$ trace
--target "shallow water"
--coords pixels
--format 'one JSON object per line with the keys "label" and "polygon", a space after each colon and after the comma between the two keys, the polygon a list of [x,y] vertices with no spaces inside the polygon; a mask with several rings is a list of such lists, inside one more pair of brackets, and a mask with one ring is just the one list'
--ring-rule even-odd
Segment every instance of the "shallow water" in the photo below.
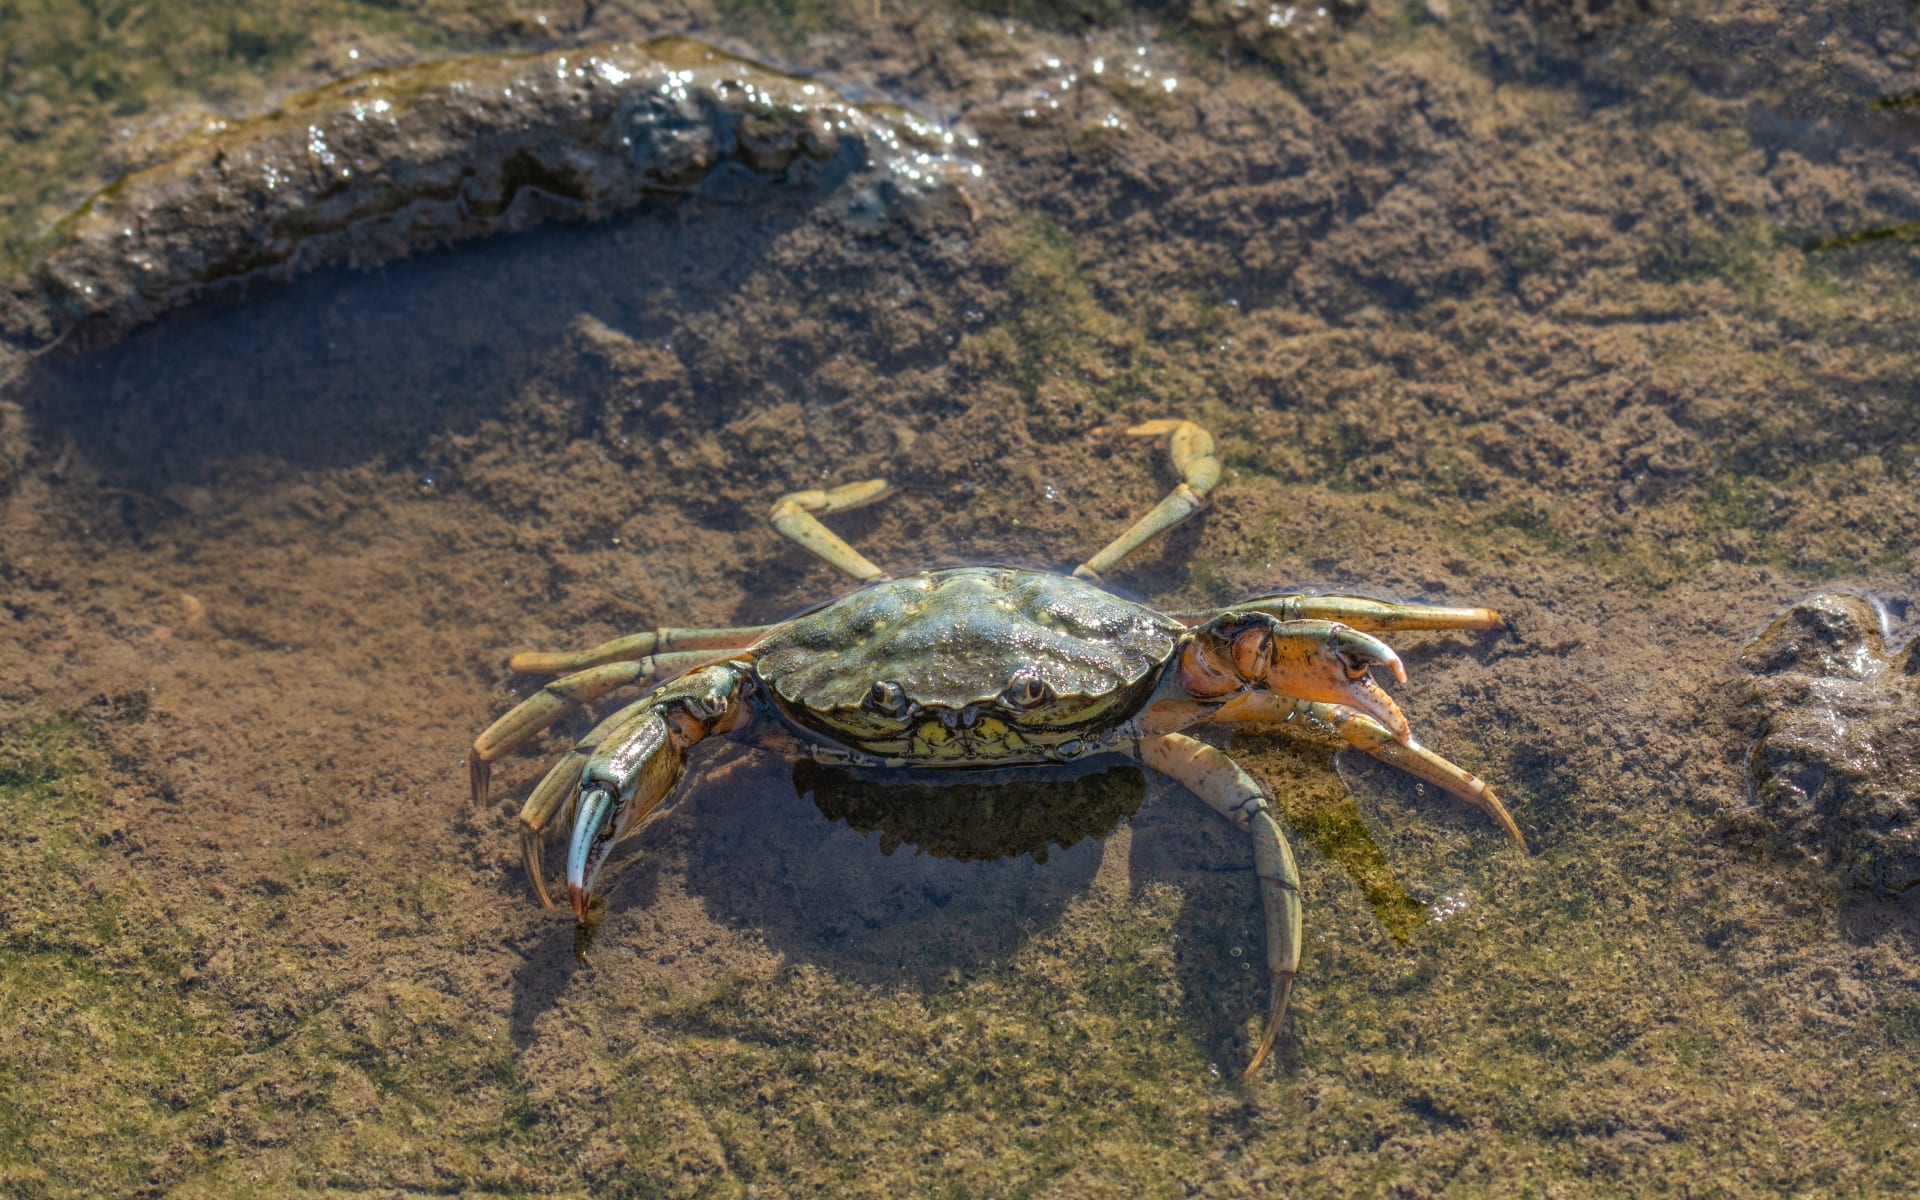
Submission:
{"label": "shallow water", "polygon": [[[854,5],[337,10],[178,42],[161,17],[0,13],[0,35],[71,26],[91,69],[21,52],[3,68],[16,138],[0,147],[10,245],[28,259],[59,212],[181,132],[193,97],[238,117],[371,62],[681,31],[969,130],[983,171],[965,218],[850,224],[835,181],[653,198],[629,213],[229,288],[132,331],[0,360],[0,600],[0,1023],[0,1189],[12,1194],[1223,1195],[1901,1194],[1916,1173],[1920,1037],[1917,902],[1864,891],[1761,826],[1748,789],[1740,649],[1776,612],[1818,590],[1873,593],[1904,643],[1920,578],[1920,253],[1903,232],[1920,219],[1919,31],[1910,6],[1375,4],[1322,21],[1259,6],[879,7]],[[1422,741],[1487,778],[1514,812],[1532,852],[1386,769],[1246,731],[1220,740],[1275,791],[1301,855],[1308,941],[1274,1064],[1237,1080],[1264,1011],[1260,914],[1243,835],[1170,783],[1119,779],[1083,823],[996,861],[934,855],[869,820],[875,795],[751,751],[715,751],[619,864],[584,964],[568,913],[537,908],[519,862],[513,814],[564,739],[504,759],[485,810],[467,806],[472,737],[533,685],[503,669],[510,651],[582,647],[641,627],[772,622],[846,586],[763,523],[781,492],[886,475],[899,494],[831,523],[884,567],[985,560],[1070,568],[1175,481],[1161,450],[1116,431],[1167,414],[1205,422],[1228,468],[1209,510],[1114,572],[1119,591],[1172,610],[1293,586],[1496,607],[1514,633],[1393,635],[1411,676],[1397,694]]]}

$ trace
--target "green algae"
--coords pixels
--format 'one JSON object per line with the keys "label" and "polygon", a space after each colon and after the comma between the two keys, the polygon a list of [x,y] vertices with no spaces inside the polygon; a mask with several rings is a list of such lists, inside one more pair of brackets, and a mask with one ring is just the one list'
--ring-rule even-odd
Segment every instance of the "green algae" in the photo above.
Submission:
{"label": "green algae", "polygon": [[[475,31],[459,14],[339,0],[288,8],[221,0],[196,5],[97,3],[86,0],[21,0],[0,7],[0,26],[8,52],[0,58],[0,104],[17,136],[0,150],[0,264],[23,260],[53,220],[99,183],[103,144],[116,128],[190,105],[250,107],[272,98],[276,80],[294,74],[323,44],[356,40],[372,53],[403,45],[412,53],[443,51],[464,43]],[[346,44],[327,47],[347,66]]]}
{"label": "green algae", "polygon": [[217,1033],[217,1010],[192,988],[191,949],[138,880],[125,873],[119,855],[103,848],[100,825],[109,801],[107,758],[70,718],[44,718],[0,733],[0,820],[11,832],[0,844],[0,1021],[0,1188],[20,1197],[97,1194],[101,1188],[123,1193],[163,1169],[178,1143],[195,1135],[220,1078],[207,1069],[233,1044]]}
{"label": "green algae", "polygon": [[1145,349],[1145,332],[1103,306],[1081,268],[1076,240],[1054,222],[1023,221],[993,235],[992,252],[1006,264],[1006,292],[1012,304],[1005,318],[980,336],[979,351],[983,367],[1011,377],[1031,397],[1063,377],[1085,384],[1101,408],[1115,405],[1114,392],[1134,379]]}
{"label": "green algae", "polygon": [[[0,733],[0,818],[16,833],[0,843],[0,1152],[0,1189],[25,1198],[139,1193],[177,1187],[181,1194],[262,1194],[252,1162],[270,1145],[293,1146],[300,1160],[292,1181],[314,1187],[331,1171],[350,1176],[357,1158],[378,1163],[410,1159],[415,1131],[458,1110],[476,1154],[446,1156],[446,1164],[483,1183],[499,1174],[486,1149],[516,1146],[530,1123],[527,1089],[510,1044],[470,1025],[462,1001],[424,987],[396,982],[385,1006],[344,1017],[340,996],[295,997],[292,1018],[260,1028],[216,975],[194,965],[199,953],[186,929],[205,926],[208,904],[183,912],[161,906],[108,835],[114,767],[86,726],[63,716],[19,723]],[[223,923],[267,936],[314,915],[295,868],[276,895],[243,906]],[[271,954],[253,968],[265,981],[308,974],[311,963]],[[346,1125],[328,1117],[354,1109],[367,1096],[371,1120]],[[445,905],[428,883],[421,902]]]}
{"label": "green algae", "polygon": [[1907,222],[1869,228],[1812,240],[1802,246],[1807,253],[1818,253],[1887,241],[1903,243],[1920,243],[1920,222]]}

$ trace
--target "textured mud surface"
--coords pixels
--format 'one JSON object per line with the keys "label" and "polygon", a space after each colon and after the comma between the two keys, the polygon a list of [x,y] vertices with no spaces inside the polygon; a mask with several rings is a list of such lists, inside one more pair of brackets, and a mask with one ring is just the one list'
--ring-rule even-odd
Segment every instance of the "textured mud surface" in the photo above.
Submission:
{"label": "textured mud surface", "polygon": [[1845,594],[1813,596],[1777,618],[1744,650],[1743,663],[1749,673],[1748,706],[1758,730],[1748,766],[1758,815],[1804,853],[1834,865],[1849,884],[1887,895],[1904,893],[1920,882],[1920,668],[1919,639],[1900,650],[1886,646],[1881,613],[1865,599]]}
{"label": "textured mud surface", "polygon": [[[1371,4],[1286,33],[1257,6],[897,7],[621,7],[539,14],[339,8],[324,36],[296,23],[262,79],[209,100],[237,120],[354,70],[343,47],[394,63],[441,38],[519,49],[684,32],[965,124],[1004,203],[966,224],[848,226],[818,189],[648,197],[623,218],[498,238],[175,310],[108,347],[16,359],[0,412],[0,1190],[12,1194],[1066,1195],[1901,1194],[1920,1170],[1920,895],[1878,897],[1750,823],[1746,645],[1779,614],[1817,592],[1880,596],[1904,646],[1920,581],[1920,248],[1867,233],[1920,222],[1913,108],[1919,40],[1909,6]],[[1398,694],[1421,740],[1488,778],[1515,812],[1534,854],[1386,771],[1241,733],[1227,747],[1275,788],[1302,852],[1308,946],[1275,1065],[1246,1085],[1233,1080],[1261,1013],[1259,911],[1241,837],[1196,801],[1158,782],[1020,832],[1014,858],[958,862],[991,842],[976,829],[881,821],[864,794],[754,754],[715,754],[610,880],[608,915],[581,966],[569,918],[531,905],[511,813],[570,729],[499,766],[492,807],[468,811],[466,746],[527,684],[502,669],[511,649],[580,647],[642,626],[772,621],[842,587],[763,524],[780,492],[886,475],[900,494],[835,524],[883,566],[995,560],[1070,567],[1172,483],[1158,452],[1111,431],[1168,414],[1206,421],[1228,468],[1208,514],[1127,563],[1118,584],[1168,609],[1289,585],[1491,605],[1515,620],[1517,637],[1397,636],[1412,679]],[[95,189],[69,151],[116,124],[78,99],[3,148],[0,170]]]}

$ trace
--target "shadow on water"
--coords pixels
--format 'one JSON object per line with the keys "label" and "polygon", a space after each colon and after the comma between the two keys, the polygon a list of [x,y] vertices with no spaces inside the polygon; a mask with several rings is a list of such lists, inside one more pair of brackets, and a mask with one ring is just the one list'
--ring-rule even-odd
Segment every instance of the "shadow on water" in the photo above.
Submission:
{"label": "shadow on water", "polygon": [[515,948],[522,958],[512,974],[509,1036],[516,1049],[524,1050],[536,1040],[538,1018],[553,1008],[572,985],[573,978],[581,965],[575,955],[572,941],[560,935],[559,922],[541,922],[530,937]]}
{"label": "shadow on water", "polygon": [[[853,771],[745,753],[697,776],[677,803],[620,858],[605,885],[604,925],[594,935],[596,955],[627,946],[647,955],[632,921],[666,891],[662,873],[686,870],[685,886],[714,920],[751,933],[786,960],[878,988],[905,987],[927,997],[1005,965],[1033,940],[1056,928],[1071,905],[1088,894],[1110,848],[1106,839],[1125,823],[1134,831],[1127,868],[1132,894],[1156,884],[1173,886],[1184,898],[1171,935],[1183,1024],[1227,1062],[1245,1050],[1232,1044],[1249,1017],[1264,1011],[1263,926],[1246,837],[1176,785],[1153,783],[1137,765],[1108,756],[1057,769],[968,772]],[[531,1039],[536,1020],[566,992],[576,971],[573,940],[557,922],[542,927],[514,978],[513,1027],[516,1045]]]}
{"label": "shadow on water", "polygon": [[768,247],[809,214],[824,192],[791,189],[736,206],[708,198],[668,199],[608,225],[554,227],[426,255],[372,272],[332,269],[283,285],[264,281],[231,289],[222,299],[168,315],[101,351],[66,346],[37,359],[22,390],[46,446],[73,445],[107,485],[150,495],[203,481],[223,464],[258,456],[308,470],[417,455],[426,434],[467,431],[499,409],[535,371],[569,322],[586,313],[641,338],[663,333],[687,314],[724,304],[763,262]]}
{"label": "shadow on water", "polygon": [[[751,931],[782,957],[877,987],[908,986],[924,994],[1009,960],[1034,934],[1055,924],[1073,899],[1084,894],[1102,859],[1101,839],[1140,806],[1147,787],[1138,767],[1099,758],[1058,776],[999,772],[921,777],[909,783],[898,771],[871,778],[806,763],[796,769],[774,755],[748,754],[718,763],[691,779],[682,797],[622,853],[603,882],[605,906],[590,954],[603,954],[629,941],[633,914],[645,912],[662,891],[661,872],[684,862],[687,887],[715,921]],[[517,1045],[532,1039],[535,1021],[567,991],[576,969],[575,941],[557,922],[542,925],[513,979],[512,1030]],[[908,834],[968,858],[918,851],[905,841]],[[1045,815],[1009,824],[992,820],[994,809]]]}
{"label": "shadow on water", "polygon": [[[966,975],[1010,958],[1035,932],[1054,924],[1070,901],[1084,893],[1102,858],[1101,839],[1141,802],[1145,784],[1137,768],[1107,764],[1065,775],[995,772],[998,785],[947,775],[908,782],[895,773],[872,778],[807,764],[796,769],[769,755],[744,757],[723,779],[691,796],[677,818],[687,823],[689,886],[717,919],[754,931],[780,954],[865,983],[932,989],[956,972]],[[1054,813],[1053,823],[1006,821],[1006,813]]]}

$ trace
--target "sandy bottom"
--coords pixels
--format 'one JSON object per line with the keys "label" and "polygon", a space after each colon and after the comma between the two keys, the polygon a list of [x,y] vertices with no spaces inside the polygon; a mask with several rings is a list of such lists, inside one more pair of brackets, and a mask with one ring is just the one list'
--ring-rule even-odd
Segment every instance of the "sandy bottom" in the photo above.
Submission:
{"label": "sandy bottom", "polygon": [[[1768,617],[1815,590],[1873,592],[1904,642],[1920,585],[1920,252],[1893,239],[1810,253],[1809,240],[1920,218],[1912,113],[1863,105],[1912,82],[1916,36],[1906,8],[1852,5],[1827,33],[1727,6],[1690,17],[1408,16],[1380,6],[1316,42],[1270,43],[1205,10],[1037,25],[950,8],[809,43],[836,68],[970,121],[990,176],[978,222],[931,240],[848,234],[802,193],[747,207],[674,200],[613,226],[551,231],[252,293],[165,319],[113,347],[39,358],[8,385],[0,582],[0,1189],[16,1195],[1330,1195],[1899,1194],[1920,1171],[1920,932],[1915,905],[1849,889],[1753,820],[1737,657]],[[1116,571],[1116,588],[1172,609],[1291,586],[1494,606],[1514,633],[1395,637],[1412,677],[1397,693],[1420,738],[1499,788],[1533,851],[1386,770],[1247,732],[1223,743],[1276,789],[1302,851],[1308,946],[1274,1064],[1237,1079],[1264,1007],[1258,902],[1242,836],[1173,785],[1117,773],[1096,836],[989,862],[917,854],[773,757],[718,748],[616,869],[592,952],[577,963],[572,917],[532,903],[512,830],[517,803],[578,724],[499,764],[492,805],[468,808],[467,746],[531,684],[504,671],[511,650],[578,648],[640,627],[772,622],[845,586],[763,524],[781,491],[888,475],[900,494],[834,524],[889,569],[978,560],[1069,568],[1173,484],[1163,453],[1116,430],[1164,414],[1206,422],[1228,467],[1210,510]],[[1697,55],[1729,43],[1760,65],[1706,78]]]}

